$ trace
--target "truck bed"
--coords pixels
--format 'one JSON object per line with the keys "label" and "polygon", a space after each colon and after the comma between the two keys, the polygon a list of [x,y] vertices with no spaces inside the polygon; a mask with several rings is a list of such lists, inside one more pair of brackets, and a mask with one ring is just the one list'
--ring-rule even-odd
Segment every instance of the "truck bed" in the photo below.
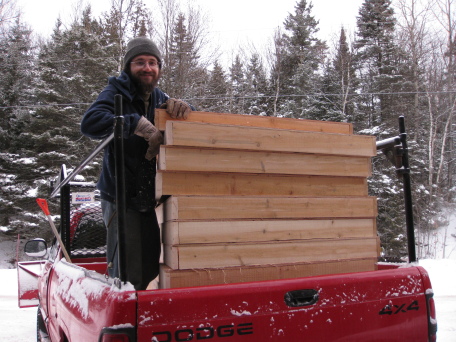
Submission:
{"label": "truck bed", "polygon": [[[118,329],[127,327],[134,328],[137,341],[193,341],[206,339],[228,341],[386,341],[428,341],[428,291],[432,292],[429,278],[422,267],[398,268],[367,272],[319,276],[305,278],[162,290],[135,291],[126,285],[120,290],[92,270],[103,270],[102,263],[81,263],[86,269],[60,261],[57,266],[52,288],[54,305],[59,307],[59,321],[66,322],[66,336],[77,336],[78,341],[99,341],[95,333],[105,328]],[[82,310],[75,301],[74,296],[78,296],[77,302],[88,306]],[[82,271],[77,278],[73,275],[76,270]],[[78,294],[71,295],[78,289]]]}
{"label": "truck bed", "polygon": [[155,336],[157,341],[179,341],[183,340],[232,337],[235,341],[384,341],[427,341],[428,334],[426,290],[431,288],[427,275],[419,266],[400,269],[305,278],[289,280],[272,281],[171,290],[149,291],[138,292],[138,341],[148,341]]}

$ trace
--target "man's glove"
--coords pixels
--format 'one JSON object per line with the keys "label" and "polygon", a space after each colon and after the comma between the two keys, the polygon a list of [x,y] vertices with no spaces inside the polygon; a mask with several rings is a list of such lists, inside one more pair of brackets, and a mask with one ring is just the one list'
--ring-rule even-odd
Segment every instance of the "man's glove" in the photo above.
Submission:
{"label": "man's glove", "polygon": [[166,103],[162,104],[160,108],[165,109],[166,109],[167,113],[173,118],[178,119],[182,119],[186,120],[189,114],[192,110],[189,104],[181,100],[171,98],[169,99],[168,99]]}
{"label": "man's glove", "polygon": [[163,136],[161,132],[149,121],[143,116],[140,119],[134,132],[137,135],[143,137],[147,141],[149,146],[145,156],[146,159],[150,161],[159,153],[160,144],[164,143],[163,142]]}

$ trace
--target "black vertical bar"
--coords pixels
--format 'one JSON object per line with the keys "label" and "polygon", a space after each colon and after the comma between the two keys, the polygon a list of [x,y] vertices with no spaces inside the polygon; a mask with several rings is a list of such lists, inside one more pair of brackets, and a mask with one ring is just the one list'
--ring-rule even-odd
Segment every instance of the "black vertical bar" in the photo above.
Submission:
{"label": "black vertical bar", "polygon": [[408,155],[408,148],[406,139],[407,135],[405,132],[405,120],[403,115],[399,119],[399,129],[400,133],[399,137],[402,144],[403,154],[402,158],[403,170],[402,169],[403,181],[404,195],[406,218],[407,237],[408,247],[408,252],[409,262],[416,262],[417,260],[416,256],[415,243],[414,223],[413,214],[412,197],[410,175],[410,171]]}
{"label": "black vertical bar", "polygon": [[71,258],[70,234],[70,221],[71,201],[70,186],[66,185],[60,188],[60,214],[61,212],[60,219],[60,233],[64,246],[70,255]]}
{"label": "black vertical bar", "polygon": [[124,142],[123,133],[124,121],[122,103],[122,96],[119,94],[114,97],[115,103],[115,120],[114,135],[115,157],[116,190],[116,207],[117,213],[118,241],[118,254],[119,276],[121,281],[126,282],[126,277],[125,244],[124,246],[125,238],[125,226],[126,208],[125,185],[124,149]]}

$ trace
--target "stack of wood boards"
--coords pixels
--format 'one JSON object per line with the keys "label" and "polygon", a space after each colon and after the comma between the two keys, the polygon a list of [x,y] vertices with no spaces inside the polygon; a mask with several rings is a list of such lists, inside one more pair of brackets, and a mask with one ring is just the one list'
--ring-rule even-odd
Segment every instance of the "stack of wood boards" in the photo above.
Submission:
{"label": "stack of wood boards", "polygon": [[377,214],[376,198],[368,196],[367,178],[371,173],[371,157],[376,155],[375,137],[353,135],[351,124],[294,119],[262,117],[246,115],[192,112],[187,120],[171,120],[163,110],[156,110],[156,126],[165,133],[165,144],[160,148],[156,185],[157,200],[164,202],[159,208],[162,224],[164,260],[160,273],[160,288],[171,288],[290,278],[337,273],[375,270],[379,249],[375,222]]}

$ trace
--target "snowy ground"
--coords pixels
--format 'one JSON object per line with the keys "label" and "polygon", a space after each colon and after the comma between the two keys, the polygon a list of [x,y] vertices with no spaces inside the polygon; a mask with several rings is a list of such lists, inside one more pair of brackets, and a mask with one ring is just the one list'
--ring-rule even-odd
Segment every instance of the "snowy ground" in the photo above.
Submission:
{"label": "snowy ground", "polygon": [[[36,308],[19,309],[17,305],[17,274],[15,269],[8,269],[12,265],[4,260],[10,260],[12,247],[2,243],[0,253],[0,341],[23,342],[36,341]],[[418,263],[428,271],[434,289],[437,315],[438,327],[437,342],[456,342],[456,252],[448,254],[448,259],[422,260]],[[447,242],[447,251],[456,250],[456,238],[452,237]],[[448,232],[456,235],[456,219]]]}
{"label": "snowy ground", "polygon": [[438,326],[437,341],[440,342],[456,342],[456,258],[451,259],[431,260],[423,260],[418,263],[426,269],[430,276],[434,293]]}

